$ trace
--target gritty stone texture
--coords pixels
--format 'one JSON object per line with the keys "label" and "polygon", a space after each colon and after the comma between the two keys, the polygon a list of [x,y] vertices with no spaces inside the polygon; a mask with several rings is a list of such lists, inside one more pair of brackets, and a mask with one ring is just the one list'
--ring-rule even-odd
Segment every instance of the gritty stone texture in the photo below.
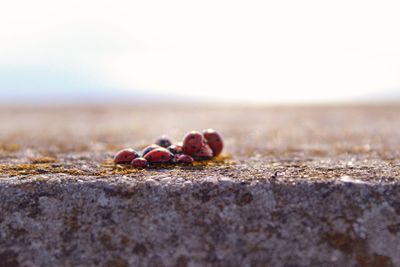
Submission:
{"label": "gritty stone texture", "polygon": [[[400,106],[368,107],[289,107],[283,108],[243,107],[160,107],[159,113],[145,106],[130,107],[56,108],[0,108],[0,237],[0,267],[19,266],[303,266],[400,266],[400,115]],[[210,127],[220,130],[226,141],[225,156],[208,163],[185,167],[134,170],[112,165],[110,160],[114,152],[125,146],[144,147],[164,132],[176,140],[192,129],[202,130]]]}

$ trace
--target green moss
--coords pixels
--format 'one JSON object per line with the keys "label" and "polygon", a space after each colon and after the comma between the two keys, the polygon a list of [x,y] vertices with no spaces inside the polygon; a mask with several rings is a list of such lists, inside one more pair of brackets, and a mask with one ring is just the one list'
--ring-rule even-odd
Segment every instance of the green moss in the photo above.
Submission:
{"label": "green moss", "polygon": [[68,169],[62,166],[53,167],[52,165],[45,163],[37,163],[33,164],[1,164],[0,169],[1,173],[11,176],[16,176],[33,175],[47,173],[54,173],[52,174],[61,173],[73,175],[82,175],[85,173],[77,168],[72,169]]}
{"label": "green moss", "polygon": [[31,163],[34,164],[49,163],[53,163],[57,162],[57,159],[53,157],[45,156],[43,157],[39,157],[31,158]]}
{"label": "green moss", "polygon": [[138,169],[134,168],[129,165],[115,165],[112,160],[105,161],[100,165],[100,169],[94,174],[97,176],[102,177],[114,174],[120,175],[124,175],[135,174],[152,170],[167,169],[187,169],[200,168],[202,169],[211,167],[222,166],[231,166],[237,164],[230,155],[224,155],[211,159],[213,160],[202,161],[198,161],[194,162],[190,165],[181,165],[165,164],[153,165],[148,168],[144,169]]}
{"label": "green moss", "polygon": [[9,153],[13,153],[17,152],[21,150],[21,146],[17,144],[6,144],[0,143],[0,152]]}

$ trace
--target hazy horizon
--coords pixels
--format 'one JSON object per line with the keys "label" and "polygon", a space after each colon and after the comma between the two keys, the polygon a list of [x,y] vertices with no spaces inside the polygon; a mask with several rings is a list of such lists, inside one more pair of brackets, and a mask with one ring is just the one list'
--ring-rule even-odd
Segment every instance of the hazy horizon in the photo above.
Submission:
{"label": "hazy horizon", "polygon": [[390,91],[382,93],[366,95],[352,98],[334,98],[314,100],[288,100],[276,99],[266,100],[262,99],[258,101],[254,100],[225,99],[208,97],[204,96],[198,97],[176,93],[175,94],[148,90],[131,90],[115,89],[111,90],[103,88],[102,89],[84,90],[56,91],[42,91],[40,95],[35,94],[35,92],[22,90],[17,92],[8,91],[6,94],[0,94],[0,104],[5,104],[11,106],[17,106],[23,104],[42,105],[53,104],[57,105],[68,104],[81,104],[134,103],[148,103],[152,102],[167,103],[184,103],[188,104],[193,103],[217,103],[236,104],[240,103],[244,104],[287,105],[298,104],[302,105],[327,104],[373,104],[400,103],[400,91]]}
{"label": "hazy horizon", "polygon": [[311,0],[301,1],[203,1],[198,3],[178,0],[166,1],[79,1],[75,0],[61,1],[40,0],[36,1],[6,1],[0,11],[0,31],[2,35],[0,46],[0,102],[19,101],[54,101],[107,100],[131,98],[146,100],[177,99],[256,103],[316,103],[362,101],[387,101],[399,99],[400,83],[400,36],[398,32],[400,3],[396,1],[364,1],[360,0],[325,2]]}

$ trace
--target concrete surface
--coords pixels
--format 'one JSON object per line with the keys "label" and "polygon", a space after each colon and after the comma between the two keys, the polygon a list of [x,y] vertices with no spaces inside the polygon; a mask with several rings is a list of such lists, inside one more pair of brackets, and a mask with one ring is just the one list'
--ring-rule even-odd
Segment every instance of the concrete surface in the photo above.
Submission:
{"label": "concrete surface", "polygon": [[[264,266],[400,266],[400,106],[364,107],[262,107],[168,106],[152,106],[49,108],[0,108],[0,266]],[[225,156],[211,162],[190,167],[159,168],[140,171],[112,166],[110,161],[113,152],[125,146],[143,147],[163,132],[178,140],[189,129],[216,128],[222,132],[227,144]]]}

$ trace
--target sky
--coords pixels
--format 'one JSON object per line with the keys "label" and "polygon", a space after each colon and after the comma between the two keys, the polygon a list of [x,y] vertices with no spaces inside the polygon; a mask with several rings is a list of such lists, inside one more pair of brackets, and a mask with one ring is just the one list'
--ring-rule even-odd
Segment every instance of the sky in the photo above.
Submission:
{"label": "sky", "polygon": [[0,10],[0,100],[31,99],[72,99],[98,95],[110,99],[114,97],[128,95],[139,98],[187,97],[197,99],[249,102],[316,102],[370,100],[400,97],[400,1],[378,1],[356,0],[316,1],[306,0],[258,1],[210,0],[194,1],[156,1],[46,0],[30,1],[14,0],[2,2]]}

